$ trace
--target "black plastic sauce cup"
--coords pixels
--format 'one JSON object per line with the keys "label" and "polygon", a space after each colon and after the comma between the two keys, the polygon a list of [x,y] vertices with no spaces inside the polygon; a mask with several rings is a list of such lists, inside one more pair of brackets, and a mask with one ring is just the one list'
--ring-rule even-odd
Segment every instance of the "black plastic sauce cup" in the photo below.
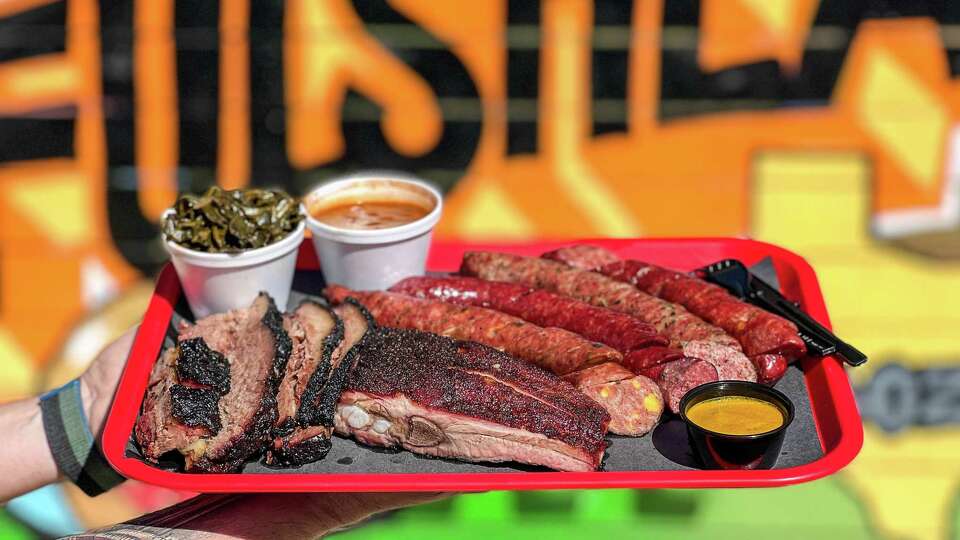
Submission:
{"label": "black plastic sauce cup", "polygon": [[[731,381],[727,380],[703,384],[689,391],[680,402],[680,415],[686,424],[692,446],[703,467],[709,469],[769,469],[774,466],[780,453],[786,430],[794,418],[794,405],[783,393],[761,384],[743,381]],[[740,396],[762,400],[779,408],[784,418],[783,424],[774,430],[763,433],[747,435],[734,435],[719,433],[704,428],[691,421],[686,415],[686,411],[695,404],[709,399],[734,396]]]}

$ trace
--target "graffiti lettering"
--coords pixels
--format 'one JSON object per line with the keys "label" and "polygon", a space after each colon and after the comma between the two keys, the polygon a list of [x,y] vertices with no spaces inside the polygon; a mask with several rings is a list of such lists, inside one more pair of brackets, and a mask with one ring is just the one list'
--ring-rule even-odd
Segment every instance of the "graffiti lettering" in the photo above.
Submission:
{"label": "graffiti lettering", "polygon": [[507,154],[512,155],[537,152],[537,122],[539,110],[539,76],[530,76],[540,72],[540,38],[539,34],[541,6],[540,0],[510,0],[507,5],[507,26],[510,43],[507,51],[506,81],[508,102],[528,103],[522,114],[508,109]]}
{"label": "graffiti lettering", "polygon": [[[384,111],[377,104],[358,93],[352,93],[347,99],[347,104],[360,108],[371,107],[378,109],[373,119],[344,120],[342,128],[346,146],[341,158],[310,171],[309,175],[314,179],[338,171],[362,168],[385,168],[421,172],[432,170],[440,173],[431,179],[449,188],[470,163],[478,144],[482,127],[481,118],[456,118],[445,115],[440,139],[430,150],[417,157],[399,154],[385,139],[381,129]],[[435,46],[424,50],[390,48],[391,54],[420,76],[438,97],[452,97],[479,102],[479,95],[475,83],[460,59],[444,46]],[[423,40],[436,42],[436,38],[425,29],[393,9],[383,0],[370,1],[353,1],[353,7],[367,26],[366,30],[376,39],[381,28],[370,23],[378,20],[407,25],[407,30]],[[388,44],[382,37],[380,43]]]}
{"label": "graffiti lettering", "polygon": [[[138,269],[150,273],[163,260],[163,252],[143,241],[156,236],[155,219],[179,190],[201,190],[219,180],[232,187],[248,184],[282,187],[296,194],[331,175],[364,168],[397,169],[418,172],[448,189],[472,161],[482,130],[481,117],[441,117],[442,126],[435,144],[421,152],[397,152],[382,133],[388,110],[344,81],[338,81],[343,111],[340,132],[344,145],[335,158],[295,164],[290,160],[290,143],[311,144],[291,140],[290,121],[311,122],[304,114],[332,115],[329,109],[304,113],[299,103],[288,103],[288,78],[284,35],[285,3],[252,2],[249,17],[249,79],[241,82],[249,87],[249,140],[237,143],[248,146],[249,174],[238,174],[236,164],[222,162],[217,138],[228,136],[218,116],[225,100],[237,100],[237,90],[219,84],[220,69],[228,67],[221,53],[232,37],[197,30],[217,27],[228,6],[212,1],[175,5],[165,12],[160,4],[151,4],[151,25],[171,31],[176,38],[171,44],[153,34],[133,35],[135,11],[132,4],[101,1],[103,88],[108,103],[107,134],[109,214],[112,236],[121,254]],[[406,33],[433,44],[423,50],[389,47],[389,40],[380,39],[398,65],[419,77],[433,93],[432,99],[454,97],[480,103],[477,87],[461,60],[424,29],[382,2],[357,2],[352,6],[374,39],[378,39],[384,23],[403,26]],[[295,66],[300,71],[328,69],[324,64]],[[218,174],[223,166],[230,166],[231,174]],[[306,35],[303,40],[315,40],[317,35]]]}
{"label": "graffiti lettering", "polygon": [[[44,80],[45,75],[50,76],[65,71],[67,60],[64,54],[66,10],[65,4],[60,2],[0,18],[0,32],[4,46],[0,47],[0,65],[6,70],[16,71],[15,63],[22,67],[32,65],[44,71],[37,76],[14,79],[0,76],[0,94],[7,98],[0,106],[0,163],[73,156],[74,107],[72,103],[42,103],[44,94],[57,92],[57,81]],[[39,94],[41,113],[33,110],[31,101],[37,100]],[[20,116],[28,111],[32,114]]]}
{"label": "graffiti lettering", "polygon": [[936,368],[913,371],[894,362],[882,366],[867,384],[855,390],[863,418],[875,423],[887,432],[897,432],[912,426],[960,425],[960,368]]}

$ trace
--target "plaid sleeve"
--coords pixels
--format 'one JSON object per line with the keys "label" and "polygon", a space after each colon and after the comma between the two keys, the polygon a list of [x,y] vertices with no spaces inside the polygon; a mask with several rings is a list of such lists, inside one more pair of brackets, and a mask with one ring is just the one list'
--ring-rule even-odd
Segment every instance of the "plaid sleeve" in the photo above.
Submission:
{"label": "plaid sleeve", "polygon": [[109,466],[97,447],[83,408],[79,380],[76,379],[67,384],[42,396],[40,402],[44,429],[50,450],[61,472],[91,497],[98,495],[121,483],[124,479]]}

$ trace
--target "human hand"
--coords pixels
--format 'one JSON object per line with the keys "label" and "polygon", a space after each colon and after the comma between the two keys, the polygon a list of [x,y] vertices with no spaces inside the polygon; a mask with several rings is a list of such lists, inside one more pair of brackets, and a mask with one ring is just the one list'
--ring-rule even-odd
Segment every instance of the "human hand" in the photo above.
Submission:
{"label": "human hand", "polygon": [[435,501],[453,495],[449,493],[336,493],[270,494],[226,495],[205,494],[134,520],[70,538],[114,538],[119,535],[168,538],[182,540],[231,540],[313,539],[353,526],[378,513]]}
{"label": "human hand", "polygon": [[84,373],[80,377],[83,405],[91,431],[99,444],[103,426],[111,405],[138,328],[134,326],[102,350]]}
{"label": "human hand", "polygon": [[[0,447],[0,478],[5,479],[0,484],[0,503],[58,480],[61,471],[49,445],[39,398],[33,397],[12,402],[0,404],[0,432],[17,434]],[[80,378],[80,393],[90,429],[98,441],[127,357],[135,335],[135,329],[131,329],[103,350],[90,367]]]}
{"label": "human hand", "polygon": [[[166,509],[101,531],[108,534],[121,531],[145,533],[160,533],[172,538],[242,538],[249,540],[256,538],[313,538],[354,525],[378,513],[434,501],[451,495],[447,493],[320,493],[316,494],[300,494],[202,495]],[[101,351],[85,373],[80,377],[82,398],[90,427],[98,442],[136,334],[135,326]]]}

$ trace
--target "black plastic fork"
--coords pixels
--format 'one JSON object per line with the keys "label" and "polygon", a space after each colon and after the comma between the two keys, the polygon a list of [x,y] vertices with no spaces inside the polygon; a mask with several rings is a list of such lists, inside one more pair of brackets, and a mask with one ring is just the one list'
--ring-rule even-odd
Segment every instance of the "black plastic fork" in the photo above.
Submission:
{"label": "black plastic fork", "polygon": [[837,354],[850,366],[859,366],[867,362],[867,356],[857,349],[845,342],[800,309],[798,305],[784,297],[779,291],[755,275],[738,259],[725,259],[694,271],[699,277],[723,287],[732,294],[746,301],[791,321],[798,327],[799,335],[806,345],[809,352],[818,356]]}

